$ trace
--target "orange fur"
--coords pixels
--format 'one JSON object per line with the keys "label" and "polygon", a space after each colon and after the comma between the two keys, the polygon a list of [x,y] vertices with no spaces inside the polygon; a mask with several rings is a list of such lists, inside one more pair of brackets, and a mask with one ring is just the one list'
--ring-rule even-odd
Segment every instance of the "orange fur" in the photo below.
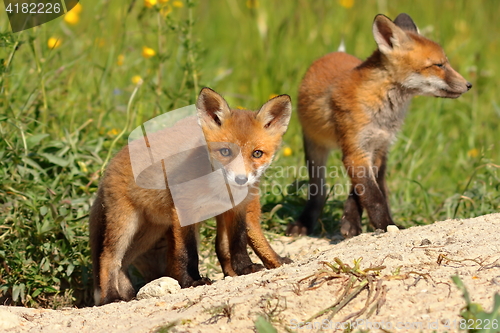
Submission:
{"label": "orange fur", "polygon": [[[95,304],[104,304],[118,300],[130,300],[136,295],[127,272],[129,265],[135,265],[147,282],[165,275],[175,278],[182,287],[197,286],[211,281],[200,276],[198,268],[197,235],[197,224],[181,227],[169,189],[145,189],[135,183],[127,145],[110,162],[100,185],[97,196],[90,213],[90,239],[94,272]],[[224,165],[225,157],[221,155],[221,149],[235,147],[224,143],[235,144],[240,147],[245,167],[233,170],[228,164],[225,168],[228,183],[249,187],[249,195],[232,210],[217,216],[217,234],[216,249],[225,275],[237,275],[249,273],[264,268],[251,262],[246,247],[248,242],[268,268],[274,268],[290,260],[278,256],[266,240],[260,227],[260,207],[258,191],[259,178],[271,161],[289,122],[291,111],[290,98],[284,94],[269,101],[257,112],[229,109],[224,99],[212,90],[206,88],[201,91],[197,104],[199,119],[207,141],[212,159]],[[203,195],[203,187],[198,195]]]}
{"label": "orange fur", "polygon": [[[287,234],[304,234],[311,233],[321,213],[326,197],[325,167],[329,151],[337,147],[342,150],[344,163],[352,182],[351,193],[346,203],[341,223],[341,232],[347,238],[361,233],[361,216],[363,209],[367,210],[371,223],[375,228],[385,230],[389,224],[394,224],[389,209],[385,179],[386,160],[389,149],[403,123],[407,107],[412,97],[416,95],[429,95],[439,97],[456,98],[471,88],[471,84],[451,67],[441,47],[436,43],[420,35],[412,19],[407,14],[400,14],[394,22],[382,15],[376,16],[373,26],[373,34],[379,48],[364,62],[348,54],[341,52],[330,53],[315,61],[307,71],[299,88],[298,103],[298,115],[303,128],[306,157],[310,178],[310,193],[308,202],[303,212],[296,222],[289,225]],[[312,188],[318,192],[313,194]]]}

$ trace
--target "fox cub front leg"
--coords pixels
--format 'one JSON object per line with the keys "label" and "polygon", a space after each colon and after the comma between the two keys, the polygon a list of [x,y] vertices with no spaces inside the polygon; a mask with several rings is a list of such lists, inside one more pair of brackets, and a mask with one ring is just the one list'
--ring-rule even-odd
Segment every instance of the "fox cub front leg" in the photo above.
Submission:
{"label": "fox cub front leg", "polygon": [[261,214],[261,210],[260,199],[258,195],[254,195],[254,196],[250,203],[248,204],[246,214],[246,225],[247,229],[248,243],[264,264],[267,269],[279,267],[285,263],[292,263],[292,260],[286,257],[281,257],[272,249],[264,235],[260,226]]}
{"label": "fox cub front leg", "polygon": [[243,275],[259,271],[265,268],[263,265],[252,263],[247,251],[247,238],[245,218],[245,214],[230,210],[216,217],[217,224],[216,251],[218,258],[225,276],[232,276]]}
{"label": "fox cub front leg", "polygon": [[[216,249],[218,258],[225,276],[230,276],[243,275],[259,271],[265,268],[270,269],[279,267],[285,263],[292,263],[291,259],[279,256],[272,248],[263,233],[260,224],[261,208],[258,195],[255,195],[253,199],[246,205],[246,210],[242,211],[232,210],[217,216],[217,226]],[[250,258],[247,251],[247,243],[262,261],[264,265],[253,263]]]}

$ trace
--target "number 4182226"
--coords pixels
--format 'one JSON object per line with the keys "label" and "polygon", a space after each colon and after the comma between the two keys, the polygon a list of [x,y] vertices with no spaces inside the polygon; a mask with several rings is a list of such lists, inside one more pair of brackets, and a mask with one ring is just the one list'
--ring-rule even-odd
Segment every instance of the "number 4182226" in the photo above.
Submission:
{"label": "number 4182226", "polygon": [[10,14],[14,13],[15,14],[19,13],[28,14],[44,14],[61,13],[61,4],[59,3],[14,3],[16,4],[9,3],[6,8],[6,12]]}

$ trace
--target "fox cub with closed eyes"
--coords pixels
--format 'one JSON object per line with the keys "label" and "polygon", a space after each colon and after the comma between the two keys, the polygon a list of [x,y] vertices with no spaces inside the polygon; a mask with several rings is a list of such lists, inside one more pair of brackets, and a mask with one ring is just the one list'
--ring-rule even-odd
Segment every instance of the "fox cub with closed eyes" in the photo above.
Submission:
{"label": "fox cub with closed eyes", "polygon": [[326,163],[330,149],[341,148],[344,165],[351,180],[351,190],[344,207],[344,213],[341,220],[341,232],[344,237],[352,237],[361,233],[361,218],[363,210],[367,211],[369,219],[374,228],[387,230],[387,226],[394,224],[390,213],[385,175],[388,151],[403,123],[408,105],[413,96],[421,95],[456,99],[472,87],[450,64],[441,45],[420,35],[416,25],[409,15],[402,13],[393,21],[383,15],[377,15],[373,23],[373,35],[378,47],[365,62],[344,52],[333,52],[318,59],[308,69],[300,85],[298,97],[298,114],[303,130],[304,146],[310,181],[308,201],[304,210],[297,220],[288,227],[287,234],[309,234],[313,232],[317,220],[321,214],[327,194],[326,185]]}

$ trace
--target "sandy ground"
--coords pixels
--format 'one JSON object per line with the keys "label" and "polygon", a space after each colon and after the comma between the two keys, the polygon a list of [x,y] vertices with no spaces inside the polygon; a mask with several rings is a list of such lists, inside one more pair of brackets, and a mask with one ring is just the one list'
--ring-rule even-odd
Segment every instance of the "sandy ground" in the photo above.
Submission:
{"label": "sandy ground", "polygon": [[[295,239],[282,237],[273,241],[273,246],[280,254],[290,256],[295,262],[277,269],[264,271],[241,277],[220,279],[212,285],[188,289],[160,298],[110,304],[105,306],[79,309],[47,310],[0,306],[0,332],[153,332],[172,323],[176,323],[170,332],[254,332],[258,315],[268,316],[278,331],[316,332],[321,324],[326,332],[341,331],[342,322],[350,316],[362,313],[358,318],[352,317],[360,329],[372,328],[372,332],[381,331],[376,328],[382,326],[393,332],[459,331],[459,313],[465,303],[460,292],[449,277],[458,274],[470,292],[472,301],[481,304],[486,311],[492,308],[494,292],[500,292],[500,213],[467,220],[451,220],[379,235],[370,232],[348,240],[303,237]],[[355,259],[362,258],[359,269],[355,272],[359,277],[350,289],[345,288],[353,274],[336,272],[321,262],[335,263],[335,258],[353,267]],[[363,280],[370,282],[335,315],[328,311],[300,327],[299,323],[307,320],[319,312],[352,295]],[[363,269],[385,265],[378,275]],[[369,310],[374,310],[369,318]]]}

